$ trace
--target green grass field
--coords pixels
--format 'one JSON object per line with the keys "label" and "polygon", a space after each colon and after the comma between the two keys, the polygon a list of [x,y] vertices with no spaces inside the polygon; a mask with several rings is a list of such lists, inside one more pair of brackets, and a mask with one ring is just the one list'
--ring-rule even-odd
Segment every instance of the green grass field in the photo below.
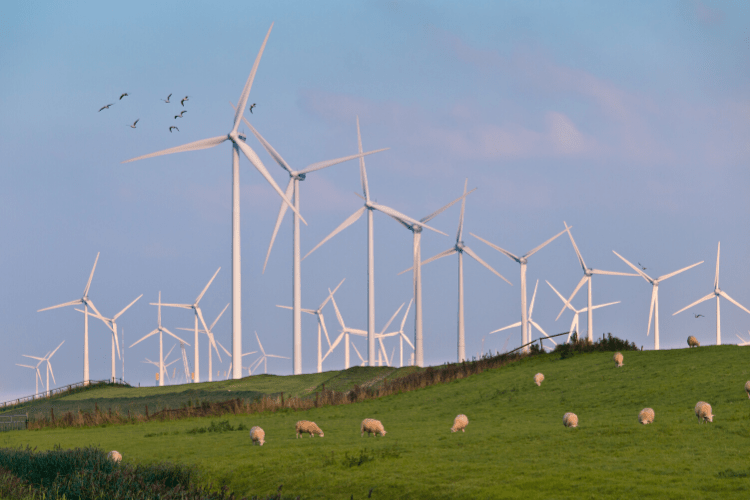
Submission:
{"label": "green grass field", "polygon": [[[665,351],[625,352],[624,368],[615,368],[611,353],[580,354],[563,360],[556,354],[541,355],[450,383],[354,404],[324,407],[303,412],[287,410],[274,413],[91,428],[9,432],[0,434],[0,447],[27,445],[41,449],[95,445],[120,451],[128,462],[172,461],[195,464],[214,485],[225,483],[240,495],[271,494],[282,483],[286,494],[312,498],[364,498],[373,486],[372,498],[743,498],[750,496],[750,400],[742,387],[750,377],[749,351],[735,345]],[[267,434],[265,447],[252,447],[247,431],[193,434],[185,431],[227,419],[231,425],[262,426]],[[324,374],[266,378],[268,391],[304,391],[326,376],[330,379],[338,372]],[[301,418],[316,421],[325,432],[325,437],[295,439],[294,423]],[[367,416],[381,420],[389,434],[382,438],[360,438],[360,421]],[[701,399],[713,405],[715,423],[699,424],[692,408]],[[449,432],[456,414],[465,413],[471,421],[465,434]],[[657,416],[653,425],[641,426],[636,417],[643,407],[653,407]],[[570,410],[579,416],[579,428],[565,429],[561,417]],[[547,377],[541,387],[535,386],[531,378],[539,371]]]}

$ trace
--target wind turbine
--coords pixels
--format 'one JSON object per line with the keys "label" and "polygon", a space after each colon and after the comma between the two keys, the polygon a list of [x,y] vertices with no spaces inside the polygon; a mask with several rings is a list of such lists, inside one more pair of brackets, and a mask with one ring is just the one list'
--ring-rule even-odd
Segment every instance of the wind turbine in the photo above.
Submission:
{"label": "wind turbine", "polygon": [[654,320],[655,336],[654,340],[655,350],[660,350],[659,323],[659,307],[658,294],[660,282],[703,263],[702,261],[655,279],[649,276],[639,268],[635,266],[629,261],[613,250],[616,255],[639,274],[643,278],[652,285],[652,291],[647,336],[650,334],[651,320],[653,315]]}
{"label": "wind turbine", "polygon": [[255,333],[262,355],[262,356],[257,359],[250,368],[250,372],[252,373],[252,370],[259,367],[261,363],[264,363],[264,373],[267,374],[267,358],[271,357],[275,358],[286,359],[291,359],[288,357],[281,356],[279,355],[267,354],[263,348],[258,336],[257,331]]}
{"label": "wind turbine", "polygon": [[[324,333],[330,349],[331,345],[330,338],[325,325],[324,317],[321,311],[343,283],[345,279],[342,279],[335,289],[331,292],[329,294],[316,310],[308,309],[301,309],[301,311],[316,316],[318,321],[317,342],[318,351],[317,352],[317,372],[322,373],[322,363],[323,359],[322,352],[322,345],[321,328]],[[280,305],[276,307],[293,310],[293,307]]]}
{"label": "wind turbine", "polygon": [[386,365],[389,366],[391,365],[382,339],[389,335],[385,333],[387,329],[403,307],[406,303],[402,303],[401,305],[388,321],[379,334],[376,335],[376,339],[377,339],[379,343],[380,349],[378,357],[378,366],[382,366],[380,356],[381,352],[384,359],[385,358]]}
{"label": "wind turbine", "polygon": [[[739,346],[745,346],[750,345],[750,340],[745,340],[738,334],[735,335],[740,339],[740,343],[736,344]],[[20,365],[18,366],[22,366],[24,365]],[[750,331],[747,332],[750,333]]]}
{"label": "wind turbine", "polygon": [[[118,357],[121,357],[120,352],[116,321],[125,311],[141,298],[143,294],[138,297],[112,318],[106,318],[96,313],[88,313],[89,316],[95,317],[103,321],[112,332],[111,347],[111,357],[112,361],[111,366],[111,379],[113,383],[116,378],[116,371],[115,348],[116,348]],[[86,312],[77,308],[76,311],[86,314]],[[123,380],[124,378],[124,372],[123,374]]]}
{"label": "wind turbine", "polygon": [[[199,369],[199,356],[198,321],[200,321],[206,331],[210,331],[205,322],[200,308],[198,304],[206,292],[208,288],[217,275],[221,268],[219,267],[197,298],[193,304],[184,304],[164,303],[159,306],[174,307],[193,310],[195,315],[194,322],[194,340],[195,344],[194,351],[195,378],[194,383],[200,382]],[[210,344],[212,343],[218,355],[218,350],[213,339],[212,333],[209,337]],[[209,381],[211,381],[211,361],[209,356]],[[158,305],[152,303],[149,305]],[[210,345],[209,347],[209,353],[210,355]],[[221,360],[219,354],[219,360]]]}
{"label": "wind turbine", "polygon": [[405,322],[414,299],[412,298],[406,310],[400,326],[399,330],[395,332],[390,332],[380,336],[384,338],[398,335],[400,342],[400,367],[404,367],[403,359],[404,349],[404,340],[411,346],[414,351],[414,346],[404,332]]}
{"label": "wind turbine", "polygon": [[[230,359],[230,364],[227,373],[231,373],[233,360],[232,359],[232,355],[218,340],[217,343],[227,355]],[[252,352],[245,353],[240,356],[242,357],[257,353],[257,351],[250,351]],[[250,367],[247,367],[241,366],[241,369],[248,368]],[[248,375],[252,375],[251,371]]]}
{"label": "wind turbine", "polygon": [[[238,130],[258,66],[273,25],[272,23],[264,40],[242,92],[235,115],[232,129],[229,134],[197,141],[173,148],[168,149],[129,160],[122,163],[174,153],[200,150],[214,147],[228,140],[232,142],[232,168],[233,176],[232,191],[233,195],[232,212],[232,351],[238,358],[241,354],[242,335],[241,322],[240,217],[239,160],[239,154],[240,150],[294,212],[299,215],[298,211],[291,203],[273,179],[255,152],[246,144],[244,135],[239,134]],[[239,379],[242,375],[240,366],[234,366],[233,379]],[[198,366],[195,365],[196,381],[198,376]],[[301,221],[306,224],[305,220],[300,216]]]}
{"label": "wind turbine", "polygon": [[716,269],[714,285],[714,291],[702,298],[694,302],[674,313],[673,316],[693,306],[715,297],[716,301],[716,311],[717,315],[716,320],[716,345],[721,345],[721,334],[720,311],[720,297],[723,297],[750,314],[750,311],[732,298],[725,292],[719,288],[719,274],[720,252],[720,241],[717,248],[717,254]]}
{"label": "wind turbine", "polygon": [[[38,360],[39,362],[36,367],[38,372],[38,365],[46,361],[46,396],[49,397],[50,393],[49,383],[49,379],[50,373],[52,373],[53,381],[56,385],[56,381],[52,369],[50,361],[51,357],[55,354],[65,341],[62,341],[55,350],[41,358],[33,356],[27,355],[22,356]],[[42,376],[39,374],[40,380]]]}
{"label": "wind turbine", "polygon": [[[229,302],[225,307],[219,314],[211,325],[208,330],[198,330],[198,333],[202,333],[207,334],[209,342],[208,343],[208,360],[209,382],[213,381],[212,380],[212,359],[211,348],[213,347],[219,357],[219,361],[221,362],[220,355],[216,343],[213,332],[214,327],[228,307]],[[179,327],[178,330],[194,331],[194,329]]]}
{"label": "wind turbine", "polygon": [[[521,345],[527,344],[531,340],[526,337],[529,331],[528,328],[526,282],[526,271],[528,258],[550,243],[566,231],[562,231],[533,249],[524,255],[519,257],[507,251],[472,233],[471,235],[520,264],[521,268],[520,272],[521,280],[521,310],[522,340]],[[529,352],[528,346],[522,350]]]}
{"label": "wind turbine", "polygon": [[41,361],[35,366],[26,365],[20,364],[15,364],[18,366],[29,368],[35,370],[35,395],[39,394],[38,387],[39,382],[42,381],[42,384],[44,384],[42,380],[41,379],[41,375],[38,367],[41,363]]}
{"label": "wind turbine", "polygon": [[[186,342],[161,325],[161,292],[159,292],[159,299],[157,304],[158,308],[158,327],[154,330],[137,341],[130,346],[130,348],[157,333],[159,334],[159,371],[160,374],[164,372],[163,343],[163,333],[170,335],[179,341],[189,346],[191,345]],[[160,375],[159,386],[163,386],[163,376]]]}
{"label": "wind turbine", "polygon": [[[568,226],[564,220],[564,224],[566,228],[563,232],[567,231],[582,268],[584,275],[575,288],[569,299],[567,299],[566,304],[570,303],[584,283],[588,282],[587,322],[587,337],[590,342],[593,342],[593,316],[592,295],[592,281],[593,275],[607,275],[630,276],[638,276],[638,274],[614,272],[588,268],[574,240],[570,231],[573,226]],[[557,320],[567,307],[565,304],[555,320]]]}
{"label": "wind turbine", "polygon": [[[416,270],[414,275],[415,285],[415,289],[419,286],[419,302],[421,302],[421,266],[439,259],[443,257],[458,253],[459,257],[458,302],[458,335],[457,358],[459,363],[466,359],[465,350],[464,298],[463,273],[463,253],[465,252],[507,283],[513,285],[484,261],[465,244],[462,239],[466,196],[475,190],[475,189],[467,193],[468,177],[465,181],[464,194],[460,199],[462,202],[461,211],[455,246],[420,263],[421,255],[421,250],[415,246],[415,262],[412,268],[406,270],[398,274],[402,274],[412,269]],[[421,306],[418,305],[419,309],[419,319],[415,319],[415,324],[418,323],[421,330]],[[415,245],[418,235],[415,231]],[[440,210],[446,209],[449,205]],[[414,357],[419,358],[419,354]],[[455,202],[459,200],[455,200],[451,204]]]}
{"label": "wind turbine", "polygon": [[175,343],[168,352],[163,361],[159,362],[152,361],[147,357],[143,363],[145,363],[154,365],[158,368],[163,365],[163,369],[160,374],[159,379],[160,381],[164,379],[168,379],[168,373],[167,368],[179,360],[179,359],[173,361],[168,363],[166,363],[172,351],[176,345]]}
{"label": "wind turbine", "polygon": [[[565,297],[560,294],[547,280],[547,283],[563,302],[567,308],[574,312],[574,316],[569,329],[569,333],[566,342],[570,341],[571,336],[574,331],[578,334],[579,322],[579,314],[582,313],[587,312],[588,308],[586,307],[579,310],[575,309],[570,303],[566,301]],[[593,306],[593,309],[596,309],[620,303],[619,301]]]}
{"label": "wind turbine", "polygon": [[[371,201],[369,191],[364,159],[360,156],[360,175],[365,205],[350,216],[306,255],[303,260],[331,238],[356,221],[367,211],[368,215],[368,307],[368,328],[367,332],[368,346],[368,360],[369,366],[374,366],[375,360],[375,329],[374,276],[374,245],[373,222],[373,211],[377,210],[394,218],[422,228],[426,228],[444,235],[442,231],[437,230],[421,222],[411,218],[389,207]],[[357,118],[358,147],[361,155],[362,152],[362,144],[358,116]]]}
{"label": "wind turbine", "polygon": [[[551,337],[550,339],[548,334],[533,320],[533,312],[538,284],[539,280],[537,280],[529,308],[528,317],[528,331],[526,335],[527,340],[523,343],[530,342],[533,336],[533,327],[535,327],[550,340],[553,344],[558,345]],[[489,333],[492,334],[512,328],[522,326],[522,322],[520,321]]]}
{"label": "wind turbine", "polygon": [[[328,352],[323,357],[323,361],[327,358],[339,344],[343,338],[345,341],[345,369],[350,368],[350,347],[353,343],[350,344],[350,335],[355,335],[367,337],[368,333],[363,330],[350,328],[345,325],[343,318],[337,306],[333,293],[329,290],[329,295],[337,317],[337,319],[341,327],[341,331],[339,335],[329,348]],[[360,353],[357,351],[358,357]]]}
{"label": "wind turbine", "polygon": [[63,307],[80,304],[83,304],[84,308],[84,334],[83,379],[84,385],[88,385],[89,381],[89,355],[88,332],[88,310],[89,306],[97,315],[101,315],[87,295],[88,294],[98,260],[100,254],[98,253],[88,281],[84,290],[82,298],[54,306],[38,310],[37,312],[40,312]]}

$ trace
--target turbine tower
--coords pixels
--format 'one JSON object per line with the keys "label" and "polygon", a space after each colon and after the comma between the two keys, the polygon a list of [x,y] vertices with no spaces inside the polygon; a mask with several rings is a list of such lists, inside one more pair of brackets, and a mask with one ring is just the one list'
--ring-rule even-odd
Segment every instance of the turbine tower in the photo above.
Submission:
{"label": "turbine tower", "polygon": [[[231,373],[233,364],[232,354],[217,340],[217,343],[222,350],[226,353],[230,360],[230,364],[227,373]],[[250,351],[252,352],[244,353],[240,356],[242,357],[257,353],[257,351]],[[247,367],[242,367],[241,365],[241,369],[245,368],[249,368]],[[251,371],[248,375],[252,375]]]}
{"label": "turbine tower", "polygon": [[[50,353],[48,352],[43,358],[27,355],[22,356],[37,360],[40,362],[36,364],[36,369],[38,372],[38,367],[40,363],[46,362],[46,395],[48,398],[50,394],[49,379],[50,373],[52,373],[53,381],[56,385],[56,381],[52,369],[50,361],[51,357],[55,354],[65,341],[62,341],[55,350]],[[41,376],[39,373],[39,377],[41,380]]]}
{"label": "turbine tower", "polygon": [[673,316],[693,306],[715,297],[716,301],[716,345],[721,345],[721,333],[720,310],[720,296],[728,300],[746,312],[750,313],[750,311],[732,298],[725,292],[719,288],[719,273],[720,251],[720,241],[717,248],[717,254],[716,269],[714,285],[714,290],[709,294],[674,313]]}
{"label": "turbine tower", "polygon": [[639,274],[645,280],[652,285],[652,293],[650,306],[649,319],[647,331],[647,337],[650,333],[652,316],[654,319],[654,327],[655,331],[654,344],[654,350],[660,350],[659,323],[659,307],[658,295],[660,282],[703,263],[702,261],[655,279],[649,276],[639,268],[634,265],[615,251],[612,252],[616,255]]}
{"label": "turbine tower", "polygon": [[88,308],[90,307],[97,315],[102,316],[89,298],[88,294],[98,260],[100,254],[98,253],[88,281],[85,287],[82,298],[54,306],[38,310],[37,312],[40,312],[63,307],[80,304],[83,304],[84,308],[84,344],[83,367],[83,379],[84,385],[88,385],[89,381],[89,354],[88,331]]}
{"label": "turbine tower", "polygon": [[[329,290],[329,295],[337,317],[337,319],[341,327],[341,332],[335,341],[333,342],[328,351],[323,358],[324,361],[339,344],[343,338],[345,341],[345,369],[350,368],[350,346],[355,345],[350,342],[350,335],[355,335],[367,337],[368,332],[362,330],[350,328],[345,325],[343,318],[337,306],[333,293]],[[358,356],[362,357],[357,350]]]}
{"label": "turbine tower", "polygon": [[[587,307],[579,310],[575,309],[570,303],[566,301],[565,297],[563,296],[547,281],[547,283],[563,302],[565,306],[569,309],[574,312],[574,316],[569,329],[568,336],[566,342],[570,341],[571,336],[574,331],[578,334],[579,322],[579,314],[582,313],[587,312],[588,308]],[[593,306],[593,309],[596,309],[620,303],[619,301]]]}
{"label": "turbine tower", "polygon": [[[558,345],[551,337],[550,339],[548,334],[533,320],[533,312],[538,284],[539,280],[537,280],[529,308],[528,317],[528,331],[526,335],[527,341],[525,342],[531,342],[533,335],[533,327],[535,327],[550,340],[553,344]],[[489,334],[493,334],[502,331],[520,326],[523,326],[521,321],[515,323],[499,329],[489,332]]]}
{"label": "turbine tower", "polygon": [[[327,241],[360,218],[364,212],[368,212],[368,304],[368,328],[367,332],[368,346],[367,354],[369,366],[375,366],[375,324],[374,277],[374,245],[373,222],[373,211],[377,210],[392,217],[422,228],[426,228],[444,235],[442,231],[436,230],[389,207],[371,201],[369,191],[365,166],[364,158],[360,156],[360,175],[365,202],[363,207],[358,210],[348,218],[306,255],[303,260]],[[362,144],[358,116],[357,118],[358,149],[362,155]]]}
{"label": "turbine tower", "polygon": [[[212,346],[216,352],[220,362],[222,361],[218,350],[213,332],[214,327],[228,307],[229,302],[213,322],[207,330],[200,329],[197,333],[202,333],[208,335],[208,360],[209,382],[212,382]],[[178,327],[177,330],[194,331],[194,329],[188,328]]]}
{"label": "turbine tower", "polygon": [[[522,345],[526,344],[531,340],[527,338],[528,329],[526,283],[527,259],[534,254],[557,238],[565,232],[564,230],[533,249],[524,255],[519,257],[507,251],[472,233],[471,235],[520,264],[521,268],[520,272],[521,280],[521,303]],[[528,346],[523,349],[526,352],[530,351]]]}
{"label": "turbine tower", "polygon": [[[257,155],[245,142],[245,137],[237,132],[260,60],[273,25],[272,23],[261,47],[240,97],[234,119],[233,126],[229,134],[197,141],[128,160],[122,163],[180,152],[201,150],[214,147],[228,140],[232,142],[232,194],[232,307],[232,351],[238,358],[241,354],[242,333],[241,324],[241,298],[240,213],[239,162],[239,152],[241,151],[251,163],[298,216],[300,214],[284,194],[269,173]],[[241,366],[234,366],[233,379],[241,378]],[[198,374],[198,366],[195,366],[196,378]],[[305,220],[300,216],[301,220],[306,224]]]}
{"label": "turbine tower", "polygon": [[404,332],[404,328],[407,317],[412,304],[415,299],[412,298],[406,310],[403,318],[401,323],[399,331],[386,333],[380,336],[381,338],[385,338],[398,335],[400,342],[400,367],[404,366],[403,358],[404,350],[404,339],[411,347],[414,351],[414,346]]}
{"label": "turbine tower", "polygon": [[[16,364],[17,366],[29,368],[35,370],[35,395],[39,393],[38,389],[38,385],[41,380],[41,375],[38,367],[41,363],[41,361],[35,366],[33,366],[21,364]],[[42,385],[44,385],[43,381],[42,380]]]}

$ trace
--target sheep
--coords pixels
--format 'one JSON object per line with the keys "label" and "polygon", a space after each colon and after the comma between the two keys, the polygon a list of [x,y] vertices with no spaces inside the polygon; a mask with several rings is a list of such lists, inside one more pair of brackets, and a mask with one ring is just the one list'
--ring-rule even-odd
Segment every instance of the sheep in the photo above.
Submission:
{"label": "sheep", "polygon": [[617,367],[622,367],[623,365],[623,355],[619,352],[617,352],[613,357],[614,362],[615,360],[616,366]]}
{"label": "sheep", "polygon": [[265,432],[260,426],[255,426],[251,428],[249,433],[251,438],[254,446],[257,442],[261,446],[265,443]]}
{"label": "sheep", "polygon": [[639,412],[638,418],[639,422],[644,425],[648,424],[653,423],[655,416],[655,411],[651,408],[645,408]]}
{"label": "sheep", "polygon": [[539,386],[540,386],[544,379],[545,378],[543,374],[541,373],[537,373],[534,377],[534,381],[538,387]]}
{"label": "sheep", "polygon": [[749,399],[750,397],[750,381],[747,381],[745,385],[745,389],[748,394]]}
{"label": "sheep", "polygon": [[713,417],[711,405],[703,401],[699,401],[695,407],[695,413],[701,423],[706,421],[711,422],[713,421]]}
{"label": "sheep", "polygon": [[453,426],[451,428],[451,432],[456,432],[460,429],[463,433],[469,422],[465,414],[460,414],[455,417]]}
{"label": "sheep", "polygon": [[576,414],[569,412],[565,413],[565,414],[563,418],[563,422],[566,427],[577,427],[578,425],[578,418]]}
{"label": "sheep", "polygon": [[311,438],[314,437],[314,434],[318,434],[320,437],[324,437],[324,433],[314,422],[303,420],[296,422],[296,430],[297,438],[299,438],[302,433],[309,433]]}
{"label": "sheep", "polygon": [[700,344],[695,337],[691,335],[687,339],[687,341],[689,348],[696,347],[700,347]]}
{"label": "sheep", "polygon": [[107,458],[115,462],[119,462],[122,460],[122,456],[118,451],[114,450],[112,450],[107,454]]}
{"label": "sheep", "polygon": [[364,436],[364,433],[367,432],[369,437],[372,433],[377,437],[378,434],[385,437],[386,433],[381,422],[378,420],[367,418],[362,421],[361,426],[361,437]]}

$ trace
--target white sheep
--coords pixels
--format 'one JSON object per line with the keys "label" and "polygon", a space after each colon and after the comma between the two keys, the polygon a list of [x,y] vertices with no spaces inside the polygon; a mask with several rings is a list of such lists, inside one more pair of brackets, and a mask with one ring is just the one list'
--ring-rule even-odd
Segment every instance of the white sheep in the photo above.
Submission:
{"label": "white sheep", "polygon": [[645,425],[648,424],[653,423],[655,416],[655,411],[651,408],[645,408],[639,412],[638,419],[640,423]]}
{"label": "white sheep", "polygon": [[566,427],[577,427],[578,425],[578,419],[577,415],[571,412],[566,412],[563,418],[563,422]]}
{"label": "white sheep", "polygon": [[539,386],[540,386],[544,379],[545,378],[543,374],[541,373],[537,373],[534,377],[534,381],[538,387]]}
{"label": "white sheep", "polygon": [[258,444],[261,446],[265,443],[265,432],[260,426],[255,426],[251,428],[249,433],[253,443],[253,445]]}
{"label": "white sheep", "polygon": [[696,347],[700,347],[700,343],[698,341],[695,337],[691,335],[687,339],[687,341],[689,348]]}
{"label": "white sheep", "polygon": [[324,437],[323,431],[318,427],[316,423],[311,421],[301,420],[296,423],[296,430],[297,438],[299,438],[302,433],[309,433],[311,438],[314,437],[314,434],[318,434],[320,437]]}
{"label": "white sheep", "polygon": [[711,405],[703,401],[699,401],[695,407],[695,413],[701,423],[706,421],[712,422],[714,415],[712,414],[712,410]]}
{"label": "white sheep", "polygon": [[749,399],[750,397],[750,381],[747,381],[745,385],[745,389],[748,394]]}
{"label": "white sheep", "polygon": [[613,356],[613,360],[615,361],[617,367],[622,367],[623,365],[623,355],[619,352],[618,352]]}
{"label": "white sheep", "polygon": [[377,437],[378,434],[385,437],[386,433],[381,422],[378,420],[367,418],[362,421],[361,426],[361,438],[364,434],[366,431],[369,435],[373,434]]}
{"label": "white sheep", "polygon": [[114,450],[112,450],[107,454],[107,458],[115,462],[119,462],[122,460],[122,456],[118,451]]}
{"label": "white sheep", "polygon": [[460,414],[455,417],[453,426],[451,428],[451,432],[456,432],[460,429],[463,433],[469,422],[465,414]]}

